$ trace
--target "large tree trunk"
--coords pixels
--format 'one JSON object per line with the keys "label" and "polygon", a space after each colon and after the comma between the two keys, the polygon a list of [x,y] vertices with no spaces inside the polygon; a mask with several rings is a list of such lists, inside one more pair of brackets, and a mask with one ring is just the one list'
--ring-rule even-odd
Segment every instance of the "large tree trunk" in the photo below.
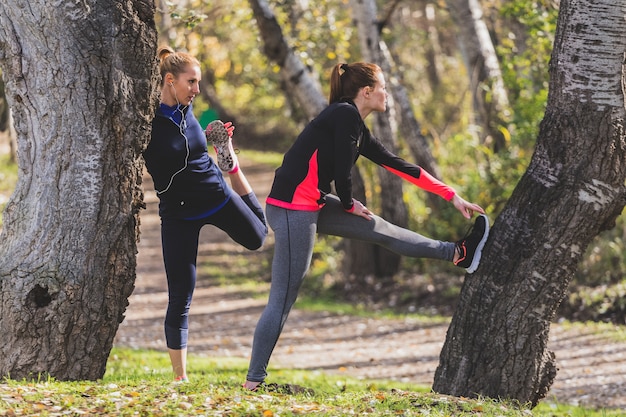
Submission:
{"label": "large tree trunk", "polygon": [[114,336],[121,321],[134,285],[138,230],[138,212],[142,206],[140,154],[148,139],[154,101],[156,40],[153,2],[147,0],[62,2],[54,6],[43,0],[19,1],[0,3],[0,59],[7,88],[7,98],[13,110],[18,140],[18,183],[4,213],[4,223],[0,243],[0,375],[16,379],[49,375],[61,380],[97,379],[103,376]]}
{"label": "large tree trunk", "polygon": [[550,323],[587,246],[599,232],[611,228],[626,204],[626,180],[625,81],[626,25],[622,3],[611,0],[593,1],[562,0],[551,66],[551,80],[547,108],[531,163],[504,210],[496,221],[483,255],[483,262],[477,272],[466,281],[442,351],[434,383],[435,391],[460,396],[482,395],[495,398],[510,398],[535,404],[546,395],[556,375],[555,356],[547,348]]}

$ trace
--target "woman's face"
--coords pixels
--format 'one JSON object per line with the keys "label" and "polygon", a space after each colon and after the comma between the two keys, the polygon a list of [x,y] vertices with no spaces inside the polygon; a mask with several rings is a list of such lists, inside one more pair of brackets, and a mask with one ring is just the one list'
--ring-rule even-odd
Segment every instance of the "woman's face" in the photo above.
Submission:
{"label": "woman's face", "polygon": [[382,72],[378,72],[377,77],[378,81],[370,91],[370,104],[373,111],[384,112],[386,109],[387,102],[387,98],[386,83]]}
{"label": "woman's face", "polygon": [[199,94],[199,84],[201,77],[200,67],[196,65],[188,65],[186,70],[181,73],[168,84],[165,87],[165,91],[169,92],[170,99],[168,105],[173,105],[179,103],[183,105],[189,105],[197,94]]}

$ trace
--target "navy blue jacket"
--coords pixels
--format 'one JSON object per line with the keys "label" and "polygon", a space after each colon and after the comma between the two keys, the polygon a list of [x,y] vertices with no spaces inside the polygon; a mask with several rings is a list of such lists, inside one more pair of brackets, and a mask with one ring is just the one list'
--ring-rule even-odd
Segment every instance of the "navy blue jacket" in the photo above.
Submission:
{"label": "navy blue jacket", "polygon": [[225,182],[222,174],[214,160],[208,155],[206,139],[202,128],[193,113],[191,106],[170,107],[162,104],[156,111],[152,124],[151,140],[143,154],[147,169],[153,179],[155,189],[160,200],[159,215],[163,218],[195,219],[210,215],[224,206],[230,197],[230,189]]}

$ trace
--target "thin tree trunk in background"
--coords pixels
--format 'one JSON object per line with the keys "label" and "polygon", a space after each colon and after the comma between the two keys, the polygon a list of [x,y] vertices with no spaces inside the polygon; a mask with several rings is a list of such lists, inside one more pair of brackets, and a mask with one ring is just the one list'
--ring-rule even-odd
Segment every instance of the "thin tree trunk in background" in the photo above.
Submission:
{"label": "thin tree trunk in background", "polygon": [[51,376],[60,380],[98,379],[103,376],[111,347],[134,285],[138,234],[138,214],[143,205],[141,187],[142,162],[140,155],[147,141],[155,102],[156,46],[155,11],[153,1],[124,2],[111,0],[63,2],[56,6],[42,0],[19,1],[0,3],[0,63],[6,83],[6,96],[13,111],[18,140],[18,182],[4,213],[0,245],[0,376],[15,379]]}
{"label": "thin tree trunk in background", "polygon": [[[437,178],[441,179],[440,171],[437,163],[430,149],[430,145],[425,136],[421,133],[422,129],[414,114],[410,101],[408,92],[400,78],[401,75],[391,69],[396,68],[395,61],[390,51],[385,43],[381,41],[381,50],[386,59],[386,61],[390,63],[390,74],[387,78],[389,89],[395,98],[396,106],[398,110],[396,114],[397,123],[400,131],[415,161],[415,163]],[[428,205],[436,211],[441,208],[447,203],[437,195],[430,193],[425,193],[428,200]]]}
{"label": "thin tree trunk in background", "polygon": [[311,75],[310,71],[293,51],[284,38],[281,27],[274,14],[265,0],[248,0],[255,18],[263,41],[263,51],[268,58],[280,66],[280,74],[286,87],[286,91],[295,96],[299,104],[306,114],[309,120],[315,117],[328,105],[328,101],[321,93],[322,89],[317,79]]}
{"label": "thin tree trunk in background", "polygon": [[[354,18],[357,27],[364,60],[378,64],[382,69],[387,79],[390,73],[390,64],[385,60],[380,45],[380,40],[375,1],[371,0],[362,1],[358,0],[351,0]],[[380,194],[376,205],[380,207],[380,216],[399,226],[406,227],[408,222],[408,215],[403,198],[402,179],[382,168],[377,168],[380,180]],[[392,125],[397,110],[394,104],[393,95],[389,94],[387,113],[373,113],[373,134],[392,152],[397,153],[396,139],[397,127]],[[377,276],[382,277],[391,277],[398,272],[401,259],[399,255],[384,249],[376,248],[375,253]]]}
{"label": "thin tree trunk in background", "polygon": [[[377,276],[377,259],[374,253],[377,249],[376,245],[361,241],[348,239],[344,239],[342,243],[345,253],[345,258],[342,264],[342,268],[345,276],[345,280],[342,285],[345,294],[349,297],[353,293],[358,294],[360,298],[364,288],[368,288],[369,284],[367,284],[369,277]],[[353,196],[367,206],[365,185],[359,170],[356,166],[352,170],[352,176]],[[354,286],[358,287],[357,291],[352,290]]]}
{"label": "thin tree trunk in background", "polygon": [[428,34],[428,44],[425,52],[425,56],[428,63],[427,70],[429,84],[434,91],[437,91],[439,86],[441,85],[441,78],[442,66],[441,62],[442,52],[439,42],[439,36],[435,18],[436,14],[436,9],[432,3],[425,3],[423,9],[426,25],[425,29]]}
{"label": "thin tree trunk in background", "polygon": [[612,0],[576,1],[562,0],[550,69],[551,77],[546,114],[541,124],[534,155],[527,171],[517,186],[507,205],[495,223],[484,251],[480,268],[466,280],[442,350],[433,386],[435,391],[458,396],[482,396],[513,399],[535,405],[546,396],[556,376],[558,359],[547,349],[550,324],[589,243],[602,231],[612,228],[626,204],[626,117],[624,87],[626,80],[624,57],[626,53],[626,26],[623,5]]}
{"label": "thin tree trunk in background", "polygon": [[502,129],[508,129],[508,121],[510,117],[510,109],[508,97],[503,81],[498,59],[488,30],[483,18],[482,8],[478,0],[447,0],[449,11],[459,30],[458,40],[466,65],[470,82],[470,89],[472,93],[475,123],[481,130],[480,136],[483,143],[487,143],[496,151],[504,148],[507,141]]}

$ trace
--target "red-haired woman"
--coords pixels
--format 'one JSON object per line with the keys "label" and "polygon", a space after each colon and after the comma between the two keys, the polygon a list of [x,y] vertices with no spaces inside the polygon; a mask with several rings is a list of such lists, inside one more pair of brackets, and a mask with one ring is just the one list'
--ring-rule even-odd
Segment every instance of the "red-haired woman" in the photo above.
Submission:
{"label": "red-haired woman", "polygon": [[[266,379],[269,360],[311,261],[316,234],[333,235],[375,243],[404,256],[447,260],[473,273],[478,266],[482,249],[487,239],[489,224],[482,208],[461,198],[453,189],[435,178],[418,166],[407,162],[389,151],[370,132],[364,122],[369,113],[386,111],[387,95],[384,75],[376,64],[358,62],[351,64],[339,64],[332,70],[329,106],[308,124],[285,155],[281,166],[276,172],[273,184],[267,202],[266,213],[269,225],[275,231],[275,246],[269,299],[255,330],[250,363],[244,387],[254,391]],[[447,242],[431,239],[392,224],[375,215],[359,201],[353,198],[351,172],[353,166],[359,156],[363,156],[423,189],[436,194],[449,201],[468,219],[476,212],[480,213],[470,233],[458,242]],[[331,194],[331,182],[335,185],[336,195]]]}

